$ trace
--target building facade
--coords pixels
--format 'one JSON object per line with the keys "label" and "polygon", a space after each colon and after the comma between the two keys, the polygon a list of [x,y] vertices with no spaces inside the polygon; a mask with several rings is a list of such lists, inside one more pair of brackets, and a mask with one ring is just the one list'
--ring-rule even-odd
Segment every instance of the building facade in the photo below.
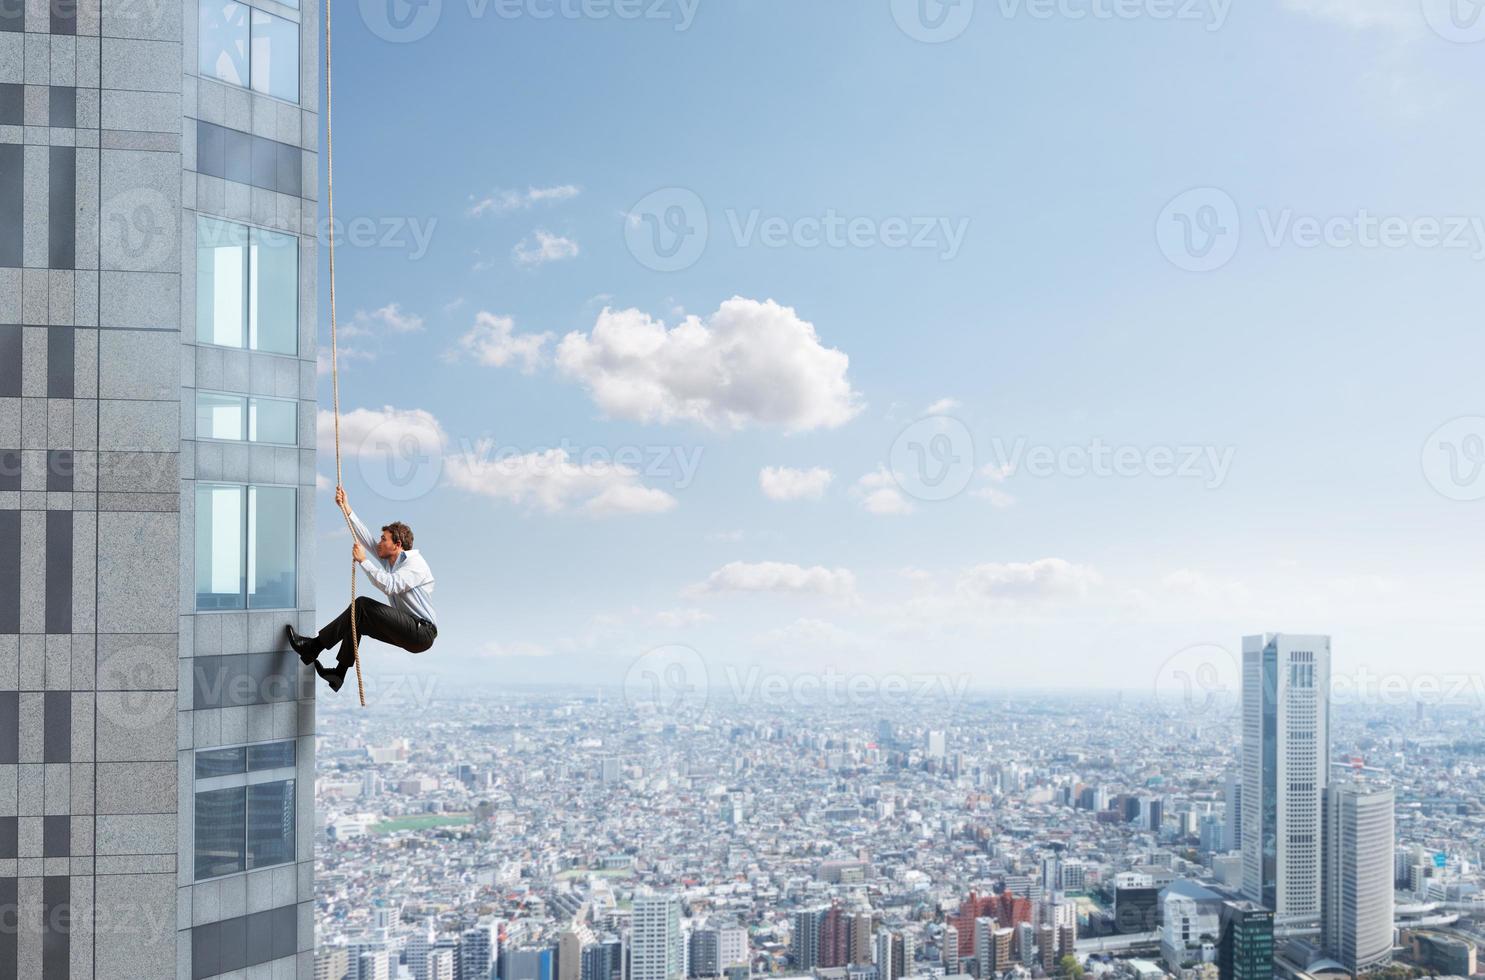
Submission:
{"label": "building facade", "polygon": [[1331,662],[1329,637],[1316,635],[1262,634],[1243,638],[1243,765],[1242,810],[1243,896],[1274,911],[1280,923],[1318,922],[1321,912],[1321,798],[1328,781],[1330,753],[1329,704]]}
{"label": "building facade", "polygon": [[649,894],[634,898],[630,955],[630,980],[681,980],[685,973],[685,953],[680,932],[680,908],[678,899],[673,895]]}
{"label": "building facade", "polygon": [[1221,911],[1221,932],[1218,950],[1218,963],[1220,980],[1271,980],[1274,976],[1274,912],[1252,901],[1229,901],[1223,903]]}
{"label": "building facade", "polygon": [[1338,781],[1327,787],[1324,803],[1325,847],[1322,941],[1326,953],[1355,974],[1389,961],[1393,945],[1394,903],[1392,863],[1395,844],[1395,797],[1392,789],[1376,784],[1357,781]]}
{"label": "building facade", "polygon": [[0,976],[43,978],[313,976],[313,685],[280,639],[286,623],[313,630],[313,551],[319,3],[314,1],[6,2],[0,5],[0,906],[16,909],[16,928],[0,931]]}

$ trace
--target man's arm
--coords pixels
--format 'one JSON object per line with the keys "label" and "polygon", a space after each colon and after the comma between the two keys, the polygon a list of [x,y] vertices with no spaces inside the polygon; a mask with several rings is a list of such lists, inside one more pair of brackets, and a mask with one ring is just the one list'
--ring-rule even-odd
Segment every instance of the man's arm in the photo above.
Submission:
{"label": "man's arm", "polygon": [[363,546],[370,550],[375,551],[378,540],[357,516],[350,507],[347,496],[342,487],[337,487],[336,494],[336,502],[348,520],[355,536]]}
{"label": "man's arm", "polygon": [[425,562],[404,562],[400,568],[395,571],[390,571],[380,564],[367,557],[360,562],[360,567],[380,590],[390,596],[432,583],[433,578],[430,570]]}

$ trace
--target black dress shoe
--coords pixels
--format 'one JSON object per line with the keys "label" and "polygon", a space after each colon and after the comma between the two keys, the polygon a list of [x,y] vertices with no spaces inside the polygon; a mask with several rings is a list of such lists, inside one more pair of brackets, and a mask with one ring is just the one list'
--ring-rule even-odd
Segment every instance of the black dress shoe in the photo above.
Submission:
{"label": "black dress shoe", "polygon": [[320,647],[316,638],[302,636],[295,631],[292,625],[286,625],[286,632],[289,644],[300,657],[301,661],[306,665],[316,662]]}
{"label": "black dress shoe", "polygon": [[342,672],[334,668],[327,668],[315,661],[314,666],[318,675],[325,680],[333,692],[338,692],[344,682],[345,676]]}

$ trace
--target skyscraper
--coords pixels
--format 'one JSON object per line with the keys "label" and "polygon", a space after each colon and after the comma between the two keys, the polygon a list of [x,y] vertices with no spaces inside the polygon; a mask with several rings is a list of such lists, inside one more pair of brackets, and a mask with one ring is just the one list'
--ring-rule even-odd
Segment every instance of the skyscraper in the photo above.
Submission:
{"label": "skyscraper", "polygon": [[1327,783],[1330,753],[1329,700],[1331,662],[1329,637],[1314,635],[1266,634],[1243,637],[1242,839],[1244,896],[1274,911],[1279,922],[1318,921],[1321,910],[1321,796]]}
{"label": "skyscraper", "polygon": [[634,898],[630,958],[630,980],[682,980],[685,971],[684,954],[680,933],[680,912],[679,901],[675,896],[664,894],[646,894]]}
{"label": "skyscraper", "polygon": [[1220,915],[1220,932],[1218,948],[1218,964],[1220,980],[1272,980],[1274,973],[1273,962],[1274,940],[1274,912],[1250,901],[1228,901],[1223,903]]}
{"label": "skyscraper", "polygon": [[820,965],[820,941],[823,922],[829,910],[823,908],[797,910],[791,915],[792,925],[790,947],[790,955],[794,968],[801,970],[812,970]]}
{"label": "skyscraper", "polygon": [[1389,960],[1391,952],[1394,914],[1393,869],[1395,799],[1393,790],[1376,784],[1356,781],[1340,781],[1327,786],[1324,802],[1325,845],[1322,938],[1325,953],[1356,974]]}
{"label": "skyscraper", "polygon": [[1242,845],[1242,770],[1240,769],[1229,773],[1225,781],[1224,792],[1225,807],[1223,821],[1223,849],[1227,851],[1239,850]]}
{"label": "skyscraper", "polygon": [[318,93],[318,3],[200,2],[172,3],[5,3],[0,22],[0,326],[0,665],[0,768],[9,770],[10,790],[0,792],[0,817],[21,828],[0,888],[11,922],[35,923],[0,939],[0,977],[205,977],[240,970],[306,976],[313,972],[313,679],[281,641],[285,624],[312,631],[314,539]]}

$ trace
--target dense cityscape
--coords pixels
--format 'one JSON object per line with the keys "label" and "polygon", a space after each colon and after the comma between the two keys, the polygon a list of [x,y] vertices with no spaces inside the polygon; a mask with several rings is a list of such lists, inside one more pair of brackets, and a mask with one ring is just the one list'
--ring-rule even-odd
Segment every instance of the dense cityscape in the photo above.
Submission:
{"label": "dense cityscape", "polygon": [[1478,698],[1412,689],[1376,697],[1333,697],[1328,638],[1270,634],[1245,640],[1240,684],[1181,693],[917,693],[908,685],[843,699],[796,688],[785,698],[692,692],[689,701],[616,689],[436,690],[364,711],[347,701],[321,701],[316,799],[317,978],[324,980],[678,980],[685,977],[813,976],[825,980],[894,980],[929,976],[1202,978],[1473,975],[1485,911],[1485,746]]}

